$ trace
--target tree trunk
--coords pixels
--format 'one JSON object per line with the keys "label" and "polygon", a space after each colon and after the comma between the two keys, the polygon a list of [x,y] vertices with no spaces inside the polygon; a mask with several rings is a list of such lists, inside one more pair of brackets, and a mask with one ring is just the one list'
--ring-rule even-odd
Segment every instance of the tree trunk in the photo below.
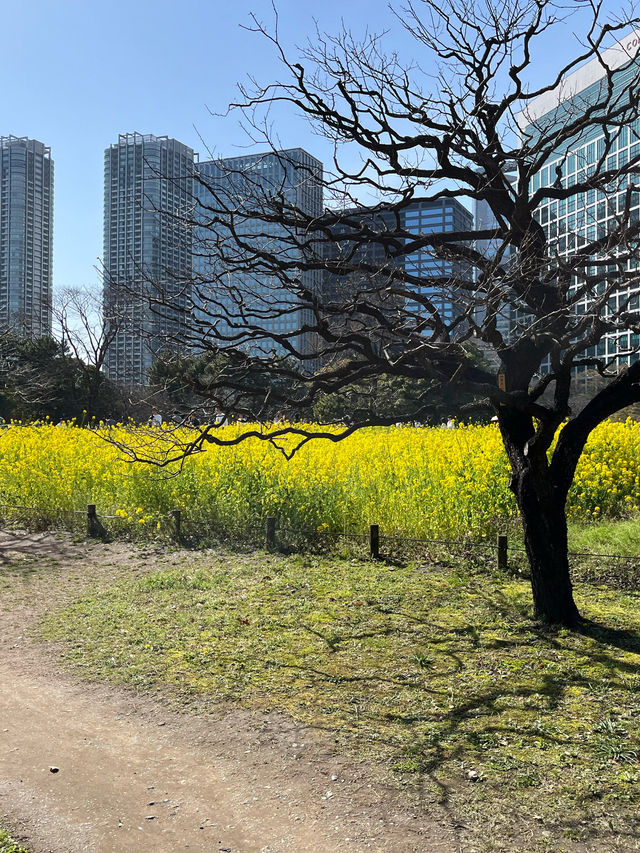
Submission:
{"label": "tree trunk", "polygon": [[546,623],[565,626],[574,629],[580,625],[580,615],[574,602],[568,562],[568,547],[565,502],[566,496],[553,496],[558,490],[552,484],[550,471],[546,465],[537,467],[535,476],[527,462],[513,478],[513,489],[516,495],[521,515],[526,550],[530,569],[535,617]]}
{"label": "tree trunk", "polygon": [[560,464],[550,465],[546,452],[554,431],[550,431],[544,442],[536,432],[531,415],[501,406],[498,411],[502,436],[512,470],[510,487],[516,498],[520,512],[524,535],[524,541],[530,570],[535,618],[549,624],[560,625],[574,629],[580,626],[581,618],[574,601],[568,561],[568,543],[566,513],[566,501],[579,453],[574,454],[564,467]]}

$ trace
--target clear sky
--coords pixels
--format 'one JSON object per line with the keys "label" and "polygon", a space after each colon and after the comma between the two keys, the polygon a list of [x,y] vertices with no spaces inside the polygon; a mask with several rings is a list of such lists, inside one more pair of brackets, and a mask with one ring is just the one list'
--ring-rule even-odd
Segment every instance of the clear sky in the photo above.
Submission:
{"label": "clear sky", "polygon": [[[222,111],[236,95],[236,83],[251,74],[266,82],[280,75],[273,49],[265,39],[244,29],[252,11],[265,22],[274,22],[271,0],[111,0],[107,4],[90,0],[31,0],[22,4],[2,4],[3,82],[0,98],[0,135],[29,136],[51,146],[55,169],[54,287],[100,286],[97,268],[102,250],[103,154],[105,147],[117,141],[118,134],[135,131],[175,137],[208,158],[205,145],[218,157],[246,152],[247,141],[234,117],[222,119],[209,113]],[[280,31],[284,45],[303,44],[315,31],[314,20],[322,31],[336,32],[342,19],[358,35],[368,26],[374,32],[389,28],[388,45],[410,59],[416,50],[382,0],[278,0]],[[328,147],[300,119],[280,117],[276,129],[284,147],[303,147],[322,160],[328,156]],[[550,58],[555,44],[549,43]]]}
{"label": "clear sky", "polygon": [[[23,4],[3,4],[3,84],[0,99],[0,134],[33,137],[51,147],[55,165],[54,234],[54,287],[99,286],[98,259],[102,252],[103,150],[122,133],[135,131],[175,137],[209,159],[200,136],[216,156],[230,156],[243,152],[248,141],[238,126],[238,116],[223,120],[210,115],[209,109],[220,113],[237,94],[236,83],[252,73],[267,81],[278,72],[274,52],[265,39],[245,30],[251,10],[265,22],[274,20],[269,0],[112,0],[106,4],[91,0],[32,0]],[[390,16],[382,2],[374,22],[368,0],[325,0],[320,4],[279,0],[280,30],[288,44],[302,43],[313,30],[313,14],[327,31],[335,31],[343,14],[352,23],[367,21],[383,26]],[[312,135],[302,122],[293,120],[290,125],[277,128],[284,145],[304,147],[321,157],[322,141]]]}

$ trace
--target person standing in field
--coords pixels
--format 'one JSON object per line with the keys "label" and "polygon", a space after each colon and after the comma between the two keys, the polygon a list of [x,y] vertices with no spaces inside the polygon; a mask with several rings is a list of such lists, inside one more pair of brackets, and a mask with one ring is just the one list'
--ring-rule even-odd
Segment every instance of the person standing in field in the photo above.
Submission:
{"label": "person standing in field", "polygon": [[155,407],[152,409],[152,413],[148,423],[152,426],[159,427],[163,424],[163,420],[162,416]]}

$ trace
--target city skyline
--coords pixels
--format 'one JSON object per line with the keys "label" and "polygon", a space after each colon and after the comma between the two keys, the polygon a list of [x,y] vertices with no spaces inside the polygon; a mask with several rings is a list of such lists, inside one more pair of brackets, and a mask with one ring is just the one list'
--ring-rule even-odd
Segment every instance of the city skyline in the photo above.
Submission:
{"label": "city skyline", "polygon": [[[3,46],[5,66],[23,69],[3,93],[0,133],[43,140],[51,148],[56,168],[54,289],[93,285],[99,289],[102,259],[103,151],[118,134],[134,130],[177,138],[207,159],[240,156],[264,149],[262,142],[251,147],[235,116],[224,117],[227,104],[237,98],[236,84],[254,75],[263,83],[284,76],[275,52],[266,39],[250,31],[252,11],[271,28],[275,22],[270,0],[239,0],[231,6],[215,6],[196,0],[185,0],[178,11],[166,1],[139,0],[134,5],[115,0],[97,22],[94,6],[84,0],[62,0],[57,4],[36,0],[24,7],[8,6],[3,12],[3,26],[10,37]],[[397,50],[408,64],[415,58],[415,45],[385,3],[373,4],[355,0],[347,6],[335,0],[306,8],[290,0],[277,3],[279,36],[294,57],[309,39],[315,40],[316,24],[321,32],[336,33],[342,19],[357,39],[387,29],[386,50]],[[272,115],[279,149],[301,147],[326,164],[331,162],[331,145],[315,133],[306,121],[281,109]],[[562,62],[556,47],[568,48],[560,30],[556,41],[549,41],[549,56],[542,61],[541,75],[549,74],[549,64]]]}
{"label": "city skyline", "polygon": [[[239,116],[224,119],[219,115],[238,94],[236,84],[254,72],[266,80],[279,74],[274,51],[264,38],[248,31],[251,11],[271,27],[275,19],[270,0],[240,0],[230,6],[187,0],[178,8],[166,1],[139,0],[134,5],[116,0],[97,24],[94,6],[82,0],[62,0],[58,5],[36,0],[20,11],[9,6],[2,14],[5,32],[17,35],[5,44],[4,60],[7,66],[25,69],[4,93],[0,117],[0,133],[42,139],[51,149],[56,162],[55,259],[53,274],[55,289],[88,285],[99,287],[102,263],[103,151],[119,134],[134,131],[175,138],[201,153],[203,159],[238,156],[265,148],[263,144],[252,146],[238,126]],[[291,0],[280,4],[279,31],[290,46],[314,33],[314,17],[330,32],[343,13],[354,23],[364,19],[369,7],[363,0],[354,0],[348,11],[332,0],[322,9],[302,9]],[[288,115],[279,121],[279,148],[303,147],[322,160],[319,142],[304,122]],[[374,16],[383,28],[392,16],[381,8]]]}

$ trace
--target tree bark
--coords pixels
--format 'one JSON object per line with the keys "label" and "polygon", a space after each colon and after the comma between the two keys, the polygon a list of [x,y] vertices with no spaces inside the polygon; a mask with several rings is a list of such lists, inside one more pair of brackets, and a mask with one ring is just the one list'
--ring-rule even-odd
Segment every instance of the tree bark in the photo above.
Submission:
{"label": "tree bark", "polygon": [[543,440],[536,434],[532,416],[501,406],[499,413],[501,432],[512,470],[510,487],[516,498],[523,528],[525,547],[530,568],[535,618],[547,624],[561,625],[573,629],[580,626],[581,618],[574,601],[568,561],[568,542],[566,512],[566,499],[573,476],[566,476],[567,471],[562,469],[562,478],[555,467],[549,464],[546,452],[551,439]]}
{"label": "tree bark", "polygon": [[534,482],[531,470],[526,468],[515,478],[517,482],[516,497],[518,501],[524,533],[524,541],[530,569],[534,608],[534,617],[547,624],[561,625],[573,629],[579,626],[581,618],[574,601],[569,568],[565,495],[555,499],[552,494],[541,494],[540,485],[551,486],[544,492],[554,492],[550,475],[547,471],[547,483]]}

